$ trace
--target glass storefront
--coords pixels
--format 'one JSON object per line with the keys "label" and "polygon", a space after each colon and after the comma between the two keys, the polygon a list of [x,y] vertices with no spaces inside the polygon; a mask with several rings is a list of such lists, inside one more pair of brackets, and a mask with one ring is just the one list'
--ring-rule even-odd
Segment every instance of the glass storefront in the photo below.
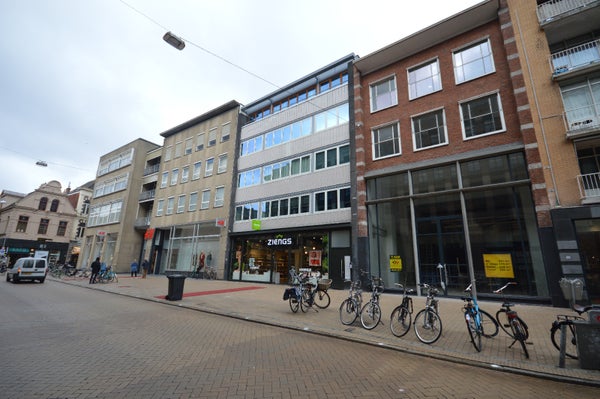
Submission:
{"label": "glass storefront", "polygon": [[[193,272],[200,264],[211,267],[218,264],[218,258],[220,251],[220,229],[211,225],[201,224],[192,224],[194,225],[174,226],[167,230],[158,230],[155,238],[157,243],[161,249],[160,262],[158,273],[163,273],[167,270],[171,271],[188,272]],[[165,240],[161,242],[161,237]]]}
{"label": "glass storefront", "polygon": [[266,282],[278,284],[284,284],[288,282],[289,270],[309,269],[314,272],[328,273],[329,257],[329,232],[289,232],[291,233],[265,234],[234,238],[232,242],[232,257],[231,262],[232,268],[231,279],[238,281],[247,281]]}
{"label": "glass storefront", "polygon": [[[432,284],[444,288],[449,295],[460,295],[474,277],[479,295],[489,294],[507,281],[517,281],[517,285],[510,294],[528,296],[548,296],[548,290],[537,230],[536,215],[523,154],[515,153],[483,159],[460,162],[417,171],[408,171],[393,175],[368,180],[367,185],[371,273],[380,275],[391,289],[396,282],[414,287],[418,282]],[[391,256],[401,259],[402,269],[392,271]]]}

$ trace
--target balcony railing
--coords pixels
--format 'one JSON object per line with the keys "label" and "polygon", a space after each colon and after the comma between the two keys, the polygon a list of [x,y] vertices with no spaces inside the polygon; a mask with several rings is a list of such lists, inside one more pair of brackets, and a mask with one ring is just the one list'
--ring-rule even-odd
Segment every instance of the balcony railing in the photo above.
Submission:
{"label": "balcony railing", "polygon": [[565,112],[566,130],[571,133],[581,130],[595,130],[600,129],[600,109],[595,109],[597,108],[594,104],[586,106],[572,109]]}
{"label": "balcony railing", "polygon": [[143,176],[146,176],[158,172],[160,167],[160,164],[156,164],[145,168],[143,174]]}
{"label": "balcony railing", "polygon": [[591,3],[597,2],[597,0],[552,0],[538,5],[537,10],[538,20],[541,25],[550,21],[561,15],[585,6]]}
{"label": "balcony railing", "polygon": [[149,191],[144,191],[140,193],[139,197],[139,201],[143,201],[155,198],[156,190],[147,190]]}
{"label": "balcony railing", "polygon": [[560,75],[576,69],[588,66],[596,63],[600,63],[600,39],[598,39],[584,44],[551,54],[550,59],[550,64],[553,75],[554,76]]}
{"label": "balcony railing", "polygon": [[134,227],[137,228],[146,228],[149,226],[150,226],[151,217],[144,217],[140,218],[137,218],[135,222],[134,223]]}
{"label": "balcony railing", "polygon": [[577,177],[580,193],[582,199],[595,199],[600,200],[600,172],[594,173],[582,175],[578,175]]}

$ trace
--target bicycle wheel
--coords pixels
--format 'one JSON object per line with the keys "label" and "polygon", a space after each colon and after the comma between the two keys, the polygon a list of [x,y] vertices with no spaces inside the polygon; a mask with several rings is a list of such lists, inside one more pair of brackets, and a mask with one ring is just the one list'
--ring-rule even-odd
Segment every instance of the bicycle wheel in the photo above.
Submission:
{"label": "bicycle wheel", "polygon": [[471,342],[477,351],[480,352],[482,348],[481,338],[482,334],[481,329],[477,327],[475,317],[471,312],[465,312],[465,317],[467,328]]}
{"label": "bicycle wheel", "polygon": [[379,305],[372,301],[370,301],[366,304],[365,304],[360,313],[360,318],[362,326],[367,330],[371,330],[375,328],[379,323],[381,319],[381,310]]}
{"label": "bicycle wheel", "polygon": [[517,318],[512,321],[511,326],[512,332],[515,340],[519,341],[519,342],[527,360],[529,358],[529,354],[526,345],[526,339],[527,329],[521,322],[519,318]]}
{"label": "bicycle wheel", "polygon": [[353,324],[356,320],[358,316],[358,307],[355,300],[351,298],[346,298],[341,304],[339,310],[340,320],[343,325],[349,325]]}
{"label": "bicycle wheel", "polygon": [[426,308],[418,312],[414,319],[414,329],[417,337],[422,343],[431,344],[437,341],[441,335],[442,331],[442,323],[438,314],[431,309]]}
{"label": "bicycle wheel", "polygon": [[481,335],[487,338],[491,338],[496,336],[499,332],[499,327],[498,323],[494,317],[486,311],[479,308],[480,319],[481,327]]}
{"label": "bicycle wheel", "polygon": [[319,308],[323,309],[327,308],[330,304],[331,299],[330,298],[329,294],[325,291],[321,290],[317,290],[314,296],[314,304]]}
{"label": "bicycle wheel", "polygon": [[406,335],[409,330],[411,326],[412,320],[411,314],[405,306],[400,305],[393,310],[391,314],[390,327],[391,331],[395,336],[400,337]]}
{"label": "bicycle wheel", "polygon": [[310,307],[312,307],[313,303],[314,303],[313,299],[312,294],[309,289],[306,289],[302,291],[302,298],[300,302],[300,307],[302,311],[303,312],[307,312]]}
{"label": "bicycle wheel", "polygon": [[496,314],[496,320],[500,328],[508,335],[512,338],[514,339],[513,330],[512,332],[511,325],[506,310],[506,309],[501,308],[503,309],[498,310]]}
{"label": "bicycle wheel", "polygon": [[551,333],[551,340],[556,349],[560,351],[561,325],[566,324],[566,338],[565,355],[570,358],[574,359],[578,359],[577,351],[576,338],[574,328],[572,322],[557,322],[555,321],[552,326]]}
{"label": "bicycle wheel", "polygon": [[297,313],[300,306],[300,305],[299,301],[295,298],[294,297],[290,297],[289,300],[289,306],[293,313]]}

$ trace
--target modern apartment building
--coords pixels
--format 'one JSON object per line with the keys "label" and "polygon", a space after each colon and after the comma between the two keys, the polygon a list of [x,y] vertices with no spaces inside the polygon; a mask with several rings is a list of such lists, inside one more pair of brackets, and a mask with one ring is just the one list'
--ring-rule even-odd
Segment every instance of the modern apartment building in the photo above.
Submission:
{"label": "modern apartment building", "polygon": [[71,237],[72,226],[77,225],[77,215],[61,185],[57,180],[41,184],[39,188],[28,194],[24,194],[3,190],[0,196],[0,244],[3,254],[8,254],[12,265],[18,258],[35,255],[47,258],[50,263],[62,263],[68,261],[68,250]]}
{"label": "modern apartment building", "polygon": [[233,224],[230,228],[231,250],[227,279],[281,283],[287,282],[290,268],[304,268],[327,273],[338,283],[343,283],[343,273],[350,264],[351,254],[351,143],[350,126],[352,103],[351,79],[352,63],[355,57],[351,54],[243,107],[242,111],[249,118],[241,128],[239,159],[238,158]]}
{"label": "modern apartment building", "polygon": [[556,284],[561,277],[581,279],[584,283],[584,301],[600,303],[600,193],[600,1],[586,0],[518,1],[510,0],[501,2],[509,10],[501,16],[503,23],[514,32],[514,40],[508,44],[513,54],[512,62],[519,62],[524,87],[517,95],[520,99],[520,109],[526,109],[531,115],[530,124],[536,135],[544,179],[549,199],[551,222],[544,225],[550,232],[547,236],[555,248],[546,259],[546,268],[552,271],[550,282],[557,301],[562,296]]}
{"label": "modern apartment building", "polygon": [[94,186],[94,191],[91,199],[88,219],[83,240],[83,246],[78,262],[78,268],[88,268],[96,257],[100,257],[102,262],[113,267],[115,271],[119,273],[128,272],[133,260],[140,261],[140,253],[145,231],[135,228],[141,186],[148,152],[161,147],[144,139],[137,139],[104,155],[100,159]]}
{"label": "modern apartment building", "polygon": [[[238,126],[240,115],[240,103],[231,101],[217,108],[162,133],[164,140],[160,163],[157,186],[151,189],[156,191],[149,229],[146,235],[145,253],[149,255],[154,273],[190,272],[201,266],[215,267],[219,278],[223,278],[228,248],[228,229],[230,225],[231,203],[235,188],[235,164],[238,141]],[[150,216],[148,212],[140,216]]]}
{"label": "modern apartment building", "polygon": [[541,162],[540,147],[532,125],[529,103],[518,95],[526,90],[518,55],[514,49],[515,40],[506,6],[495,0],[481,3],[357,60],[354,64],[358,232],[355,246],[359,263],[370,264],[372,273],[381,275],[390,287],[395,282],[407,282],[410,287],[420,282],[441,285],[451,294],[459,294],[473,281],[479,294],[485,296],[500,284],[509,280],[519,282],[510,294],[541,301],[550,301],[555,294],[548,283],[552,265],[550,204],[547,178]]}

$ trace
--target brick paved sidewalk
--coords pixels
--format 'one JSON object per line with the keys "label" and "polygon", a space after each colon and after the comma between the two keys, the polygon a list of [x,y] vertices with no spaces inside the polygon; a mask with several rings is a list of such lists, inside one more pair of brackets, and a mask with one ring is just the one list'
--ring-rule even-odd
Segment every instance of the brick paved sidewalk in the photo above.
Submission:
{"label": "brick paved sidewalk", "polygon": [[[570,310],[545,306],[517,304],[515,308],[528,325],[530,334],[529,347],[530,359],[525,359],[518,344],[508,348],[512,340],[501,331],[494,339],[484,339],[482,352],[476,352],[469,340],[461,310],[464,303],[460,300],[441,297],[439,310],[443,325],[442,337],[431,346],[421,343],[411,330],[403,339],[393,336],[389,329],[389,317],[392,309],[400,303],[402,296],[383,293],[380,302],[383,314],[382,320],[383,324],[370,331],[363,329],[358,320],[353,326],[343,326],[339,320],[339,305],[347,296],[347,291],[329,289],[331,306],[325,310],[292,313],[287,302],[282,299],[285,286],[245,282],[234,282],[218,280],[201,280],[186,278],[184,282],[184,297],[177,302],[164,299],[168,291],[169,279],[164,276],[149,276],[145,279],[119,275],[119,282],[89,285],[87,280],[63,279],[62,282],[79,286],[202,311],[335,337],[440,359],[488,368],[562,381],[596,386],[600,387],[600,371],[581,369],[578,360],[567,359],[564,368],[558,368],[559,353],[552,344],[550,338],[550,327],[557,314],[571,314]],[[493,315],[499,307],[499,303],[480,301],[480,306]],[[425,297],[413,297],[415,313],[424,306]],[[368,293],[363,297],[368,301]]]}

